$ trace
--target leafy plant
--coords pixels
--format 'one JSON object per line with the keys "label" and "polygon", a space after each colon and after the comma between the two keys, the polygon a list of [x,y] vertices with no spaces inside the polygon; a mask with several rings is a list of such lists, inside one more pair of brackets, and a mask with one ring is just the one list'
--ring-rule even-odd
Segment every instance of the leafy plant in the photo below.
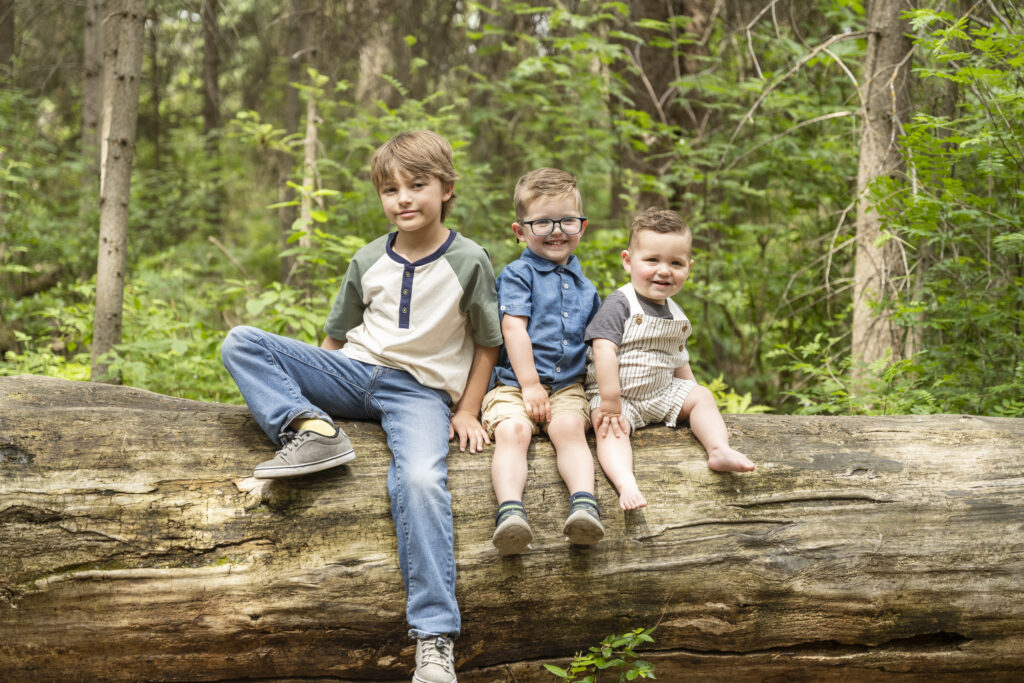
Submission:
{"label": "leafy plant", "polygon": [[582,683],[597,683],[602,672],[612,670],[619,671],[618,681],[630,681],[638,679],[655,679],[655,666],[647,661],[639,658],[635,651],[641,644],[654,642],[650,634],[655,629],[638,628],[621,635],[610,635],[604,638],[599,646],[591,647],[586,653],[578,652],[566,669],[550,664],[543,665],[552,676],[565,681],[578,681]]}

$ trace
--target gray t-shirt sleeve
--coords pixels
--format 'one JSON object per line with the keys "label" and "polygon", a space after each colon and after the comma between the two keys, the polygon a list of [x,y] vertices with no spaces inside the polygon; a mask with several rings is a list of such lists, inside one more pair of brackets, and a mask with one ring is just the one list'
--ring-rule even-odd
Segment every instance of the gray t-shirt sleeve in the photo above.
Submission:
{"label": "gray t-shirt sleeve", "polygon": [[621,291],[616,290],[605,299],[588,325],[585,332],[585,343],[591,346],[593,339],[598,338],[608,339],[617,345],[621,344],[625,322],[629,315],[630,309],[628,300]]}

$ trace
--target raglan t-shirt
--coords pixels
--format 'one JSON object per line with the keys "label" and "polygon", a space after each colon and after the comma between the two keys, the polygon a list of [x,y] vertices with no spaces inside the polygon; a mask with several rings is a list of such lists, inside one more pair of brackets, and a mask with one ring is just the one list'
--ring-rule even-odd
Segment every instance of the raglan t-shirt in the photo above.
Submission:
{"label": "raglan t-shirt", "polygon": [[451,230],[447,241],[433,253],[415,262],[410,262],[392,249],[397,232],[380,237],[358,251],[352,259],[324,327],[327,334],[346,343],[341,352],[353,360],[404,370],[425,386],[446,391],[456,404],[464,391],[474,354],[474,343],[489,347],[501,346],[502,342],[493,269],[485,250],[468,238]]}

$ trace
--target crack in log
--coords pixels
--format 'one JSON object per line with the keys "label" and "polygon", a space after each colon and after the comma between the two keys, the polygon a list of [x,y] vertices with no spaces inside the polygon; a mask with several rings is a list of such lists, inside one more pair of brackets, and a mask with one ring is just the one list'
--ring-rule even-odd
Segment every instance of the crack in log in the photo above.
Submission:
{"label": "crack in log", "polygon": [[873,495],[861,492],[823,492],[819,494],[810,493],[797,495],[774,494],[746,501],[728,503],[730,507],[747,508],[770,507],[797,504],[819,506],[826,506],[853,505],[862,503],[883,504],[899,502],[897,496],[885,496]]}
{"label": "crack in log", "polygon": [[876,644],[858,643],[842,643],[834,640],[812,641],[747,651],[677,649],[667,650],[646,650],[646,652],[670,655],[676,653],[714,657],[746,657],[779,654],[805,654],[845,656],[888,650],[919,653],[930,652],[943,652],[958,648],[974,639],[955,632],[939,631],[939,632],[924,633],[893,639]]}
{"label": "crack in log", "polygon": [[[673,531],[703,527],[715,527],[719,526],[726,527],[764,526],[782,527],[794,524],[793,520],[775,519],[712,519],[686,523],[663,526],[655,530],[651,530],[646,533],[635,533],[630,535],[631,540],[642,541],[648,541],[662,536]],[[739,529],[729,528],[729,533],[740,533]]]}

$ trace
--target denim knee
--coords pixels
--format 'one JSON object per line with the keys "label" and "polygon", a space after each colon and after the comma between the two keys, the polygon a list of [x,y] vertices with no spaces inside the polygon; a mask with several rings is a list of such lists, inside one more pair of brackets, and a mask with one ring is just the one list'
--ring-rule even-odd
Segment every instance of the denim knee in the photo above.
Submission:
{"label": "denim knee", "polygon": [[222,363],[226,357],[236,357],[239,353],[244,354],[255,344],[261,330],[255,327],[242,325],[234,327],[229,331],[222,343],[221,350]]}

